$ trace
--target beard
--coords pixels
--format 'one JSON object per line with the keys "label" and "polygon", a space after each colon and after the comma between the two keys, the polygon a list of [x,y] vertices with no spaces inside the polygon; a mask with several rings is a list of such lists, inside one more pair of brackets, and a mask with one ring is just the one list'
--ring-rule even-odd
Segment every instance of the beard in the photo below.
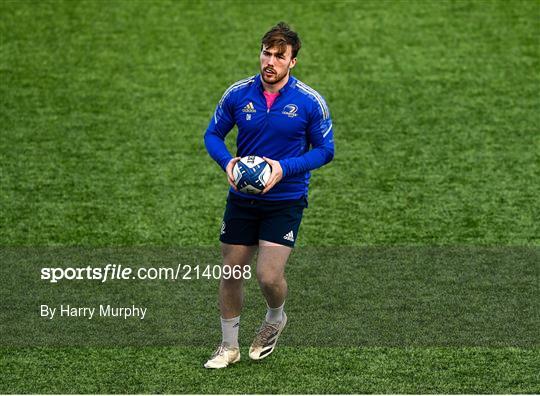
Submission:
{"label": "beard", "polygon": [[266,84],[272,85],[276,84],[280,82],[285,78],[287,77],[289,72],[288,66],[282,74],[273,74],[269,77],[267,77],[265,72],[265,68],[261,68],[260,73],[261,77]]}

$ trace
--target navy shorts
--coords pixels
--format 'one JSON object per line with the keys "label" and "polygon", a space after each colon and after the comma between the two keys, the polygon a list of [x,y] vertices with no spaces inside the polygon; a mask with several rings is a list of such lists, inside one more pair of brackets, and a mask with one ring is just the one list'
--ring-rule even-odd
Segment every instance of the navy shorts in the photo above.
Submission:
{"label": "navy shorts", "polygon": [[221,230],[220,241],[224,243],[250,246],[258,245],[259,239],[291,247],[295,245],[304,209],[307,205],[307,198],[289,201],[274,201],[244,198],[230,193],[228,198]]}

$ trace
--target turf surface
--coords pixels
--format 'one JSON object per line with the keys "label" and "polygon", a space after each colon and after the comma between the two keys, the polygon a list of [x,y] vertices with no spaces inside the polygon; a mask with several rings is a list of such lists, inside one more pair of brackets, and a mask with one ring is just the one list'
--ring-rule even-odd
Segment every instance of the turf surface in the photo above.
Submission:
{"label": "turf surface", "polygon": [[117,2],[43,2],[2,2],[1,96],[2,104],[3,224],[0,238],[6,245],[166,245],[215,246],[225,198],[225,178],[206,153],[201,138],[222,93],[230,83],[256,72],[260,36],[279,18],[290,20],[302,35],[304,41],[295,75],[324,94],[334,118],[336,161],[314,174],[309,205],[299,241],[300,245],[445,244],[533,244],[538,242],[538,183],[530,183],[538,174],[538,117],[539,49],[539,2],[461,2],[321,3],[315,8],[301,2],[259,6],[234,2],[155,2],[148,4]]}
{"label": "turf surface", "polygon": [[[326,96],[335,125],[336,157],[332,164],[314,173],[310,190],[310,206],[305,215],[298,243],[299,247],[378,246],[537,246],[540,189],[538,181],[540,51],[538,46],[540,9],[539,1],[325,2],[275,2],[264,4],[227,1],[176,2],[107,2],[5,1],[0,4],[0,119],[1,209],[0,245],[5,247],[36,246],[216,246],[226,192],[224,177],[205,152],[201,137],[220,96],[230,83],[256,72],[260,36],[279,19],[291,22],[305,42],[294,74]],[[231,372],[209,373],[199,367],[210,351],[205,347],[177,348],[1,349],[0,392],[101,392],[105,393],[142,392],[294,392],[438,392],[539,393],[538,340],[525,347],[489,346],[474,348],[478,341],[472,334],[463,347],[419,346],[304,349],[286,346],[261,367],[244,362]],[[510,294],[522,286],[520,273],[505,272],[490,278]],[[326,313],[343,304],[343,295],[325,302]],[[424,266],[408,274],[425,286]],[[538,321],[537,297],[533,292],[528,308]],[[533,264],[527,279],[538,279],[539,267]],[[213,325],[202,330],[210,339],[216,335]],[[369,287],[384,286],[384,278]],[[488,295],[479,293],[477,303]]]}
{"label": "turf surface", "polygon": [[270,359],[257,363],[249,361],[246,348],[242,348],[243,359],[230,369],[210,372],[192,362],[203,362],[208,356],[207,348],[139,348],[104,349],[78,348],[44,349],[12,349],[3,353],[2,366],[5,381],[0,385],[0,391],[4,393],[26,393],[30,388],[33,392],[54,393],[283,393],[520,393],[538,393],[538,372],[540,368],[537,351],[512,348],[294,348],[284,347]]}
{"label": "turf surface", "polygon": [[[287,275],[290,294],[287,300],[288,327],[279,340],[286,346],[357,347],[417,347],[450,346],[514,347],[529,348],[537,346],[540,323],[540,302],[538,298],[538,268],[540,248],[296,248],[288,264]],[[0,249],[3,264],[0,270],[0,346],[205,346],[217,344],[220,336],[216,296],[217,280],[191,271],[185,280],[186,270],[181,270],[177,280],[109,280],[104,283],[94,280],[59,280],[54,284],[40,279],[41,267],[103,267],[107,262],[131,268],[142,267],[177,268],[177,263],[194,267],[220,266],[219,249],[160,249],[156,248],[106,249],[30,249]],[[245,281],[245,307],[241,322],[240,343],[248,346],[264,314],[265,305],[252,268],[250,279]],[[147,309],[145,319],[132,318],[120,320],[100,315],[100,307],[110,305],[124,307],[142,307]],[[93,320],[61,317],[61,307],[95,307]],[[39,314],[42,303],[55,310],[55,320],[44,319]]]}

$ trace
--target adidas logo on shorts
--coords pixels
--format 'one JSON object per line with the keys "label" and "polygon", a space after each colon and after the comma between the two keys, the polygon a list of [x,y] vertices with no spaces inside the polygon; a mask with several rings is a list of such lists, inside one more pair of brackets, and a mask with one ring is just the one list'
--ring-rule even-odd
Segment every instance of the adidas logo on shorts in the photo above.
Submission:
{"label": "adidas logo on shorts", "polygon": [[291,231],[287,233],[287,234],[283,236],[283,239],[287,240],[291,242],[294,242],[294,235],[292,229]]}

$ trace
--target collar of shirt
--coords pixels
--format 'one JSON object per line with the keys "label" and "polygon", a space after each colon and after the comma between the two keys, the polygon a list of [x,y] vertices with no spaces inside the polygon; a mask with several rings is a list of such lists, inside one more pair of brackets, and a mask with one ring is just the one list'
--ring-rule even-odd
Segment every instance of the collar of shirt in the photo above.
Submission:
{"label": "collar of shirt", "polygon": [[[279,90],[279,93],[282,94],[286,93],[287,91],[295,85],[297,80],[291,75],[289,75],[289,79],[284,87]],[[254,82],[258,89],[263,93],[264,89],[262,83],[260,74],[259,73],[256,77]]]}

